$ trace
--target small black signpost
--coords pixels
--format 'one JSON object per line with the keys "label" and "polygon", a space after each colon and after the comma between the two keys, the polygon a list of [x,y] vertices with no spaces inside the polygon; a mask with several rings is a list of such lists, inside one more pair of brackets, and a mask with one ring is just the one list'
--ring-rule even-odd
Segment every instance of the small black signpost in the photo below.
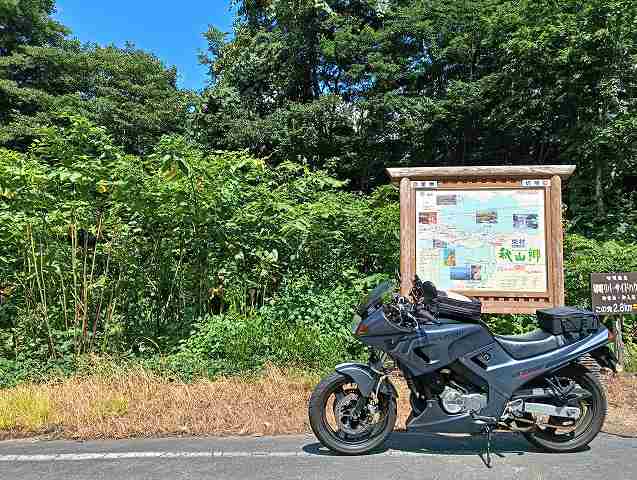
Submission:
{"label": "small black signpost", "polygon": [[623,368],[624,358],[624,348],[622,336],[623,320],[623,315],[637,312],[637,272],[615,272],[611,273],[591,273],[591,283],[592,305],[593,311],[601,316],[616,316],[614,323],[615,343],[616,353],[619,363],[620,368]]}

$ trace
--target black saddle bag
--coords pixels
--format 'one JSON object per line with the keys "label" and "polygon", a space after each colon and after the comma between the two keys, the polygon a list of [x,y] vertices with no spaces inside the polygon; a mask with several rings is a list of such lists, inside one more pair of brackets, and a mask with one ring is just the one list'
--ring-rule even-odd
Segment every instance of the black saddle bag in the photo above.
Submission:
{"label": "black saddle bag", "polygon": [[536,311],[538,324],[541,329],[554,335],[573,334],[587,334],[598,330],[600,325],[598,316],[593,312],[570,307],[558,307],[554,308],[538,310]]}

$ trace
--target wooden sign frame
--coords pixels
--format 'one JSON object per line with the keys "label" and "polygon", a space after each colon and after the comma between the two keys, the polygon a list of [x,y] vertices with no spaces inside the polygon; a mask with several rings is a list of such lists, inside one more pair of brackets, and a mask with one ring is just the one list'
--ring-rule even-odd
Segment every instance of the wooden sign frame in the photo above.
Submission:
{"label": "wooden sign frame", "polygon": [[456,290],[461,294],[479,299],[482,303],[483,313],[534,313],[538,309],[564,305],[563,239],[562,216],[562,181],[567,179],[576,169],[572,164],[562,166],[501,166],[389,168],[387,171],[393,183],[400,186],[400,236],[401,252],[400,259],[401,281],[401,293],[406,296],[411,289],[416,270],[416,191],[425,188],[436,191],[453,190],[543,189],[544,193],[545,250],[547,258],[547,288],[545,292],[496,291],[474,290]]}

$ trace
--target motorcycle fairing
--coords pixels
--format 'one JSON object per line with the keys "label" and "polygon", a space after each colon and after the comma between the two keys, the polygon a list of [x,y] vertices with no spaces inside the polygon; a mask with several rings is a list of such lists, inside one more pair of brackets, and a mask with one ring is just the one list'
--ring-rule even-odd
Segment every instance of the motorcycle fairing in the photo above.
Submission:
{"label": "motorcycle fairing", "polygon": [[[486,407],[480,411],[479,415],[498,418],[502,415],[507,403],[517,389],[531,380],[568,364],[587,353],[595,351],[608,342],[608,330],[602,327],[595,333],[575,342],[560,342],[564,345],[541,355],[518,360],[509,355],[482,325],[441,319],[439,324],[433,324],[407,333],[384,321],[382,308],[369,315],[363,322],[370,324],[370,330],[374,335],[363,335],[359,337],[362,342],[387,352],[414,376],[434,372],[457,361],[488,385],[488,402]],[[480,431],[481,425],[475,423],[468,413],[449,415],[441,409],[438,402],[434,399],[427,402],[427,406],[420,415],[412,419],[407,426],[408,430],[450,433]]]}
{"label": "motorcycle fairing", "polygon": [[[557,370],[585,354],[597,349],[608,341],[608,331],[604,329],[585,339],[539,356],[523,360],[514,360],[496,341],[458,359],[461,364],[488,383],[488,404],[479,415],[498,418],[502,415],[507,403],[515,391],[531,380],[549,372]],[[425,410],[407,425],[408,430],[449,433],[472,432],[479,432],[482,426],[475,423],[469,414],[451,415],[446,414],[435,400],[430,400]],[[474,360],[483,356],[489,353],[490,359],[485,368]]]}

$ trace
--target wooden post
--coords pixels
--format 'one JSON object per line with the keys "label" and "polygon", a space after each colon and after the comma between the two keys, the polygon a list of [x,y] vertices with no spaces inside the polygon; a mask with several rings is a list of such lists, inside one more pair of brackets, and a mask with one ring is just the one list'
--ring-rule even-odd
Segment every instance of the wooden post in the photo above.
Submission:
{"label": "wooden post", "polygon": [[617,370],[621,372],[624,368],[624,354],[623,331],[623,315],[619,315],[621,316],[616,317],[614,323],[615,342],[614,343],[616,356],[618,360]]}
{"label": "wooden post", "polygon": [[401,295],[407,296],[411,290],[414,277],[415,237],[415,217],[413,193],[410,178],[402,178],[400,184],[400,241],[401,245],[400,256],[400,261],[401,283],[400,287]]}
{"label": "wooden post", "polygon": [[551,179],[550,205],[551,213],[552,244],[546,247],[553,249],[553,266],[551,276],[554,283],[553,288],[553,302],[555,306],[561,306],[565,305],[565,295],[563,257],[563,237],[562,214],[562,204],[561,177],[555,174]]}

